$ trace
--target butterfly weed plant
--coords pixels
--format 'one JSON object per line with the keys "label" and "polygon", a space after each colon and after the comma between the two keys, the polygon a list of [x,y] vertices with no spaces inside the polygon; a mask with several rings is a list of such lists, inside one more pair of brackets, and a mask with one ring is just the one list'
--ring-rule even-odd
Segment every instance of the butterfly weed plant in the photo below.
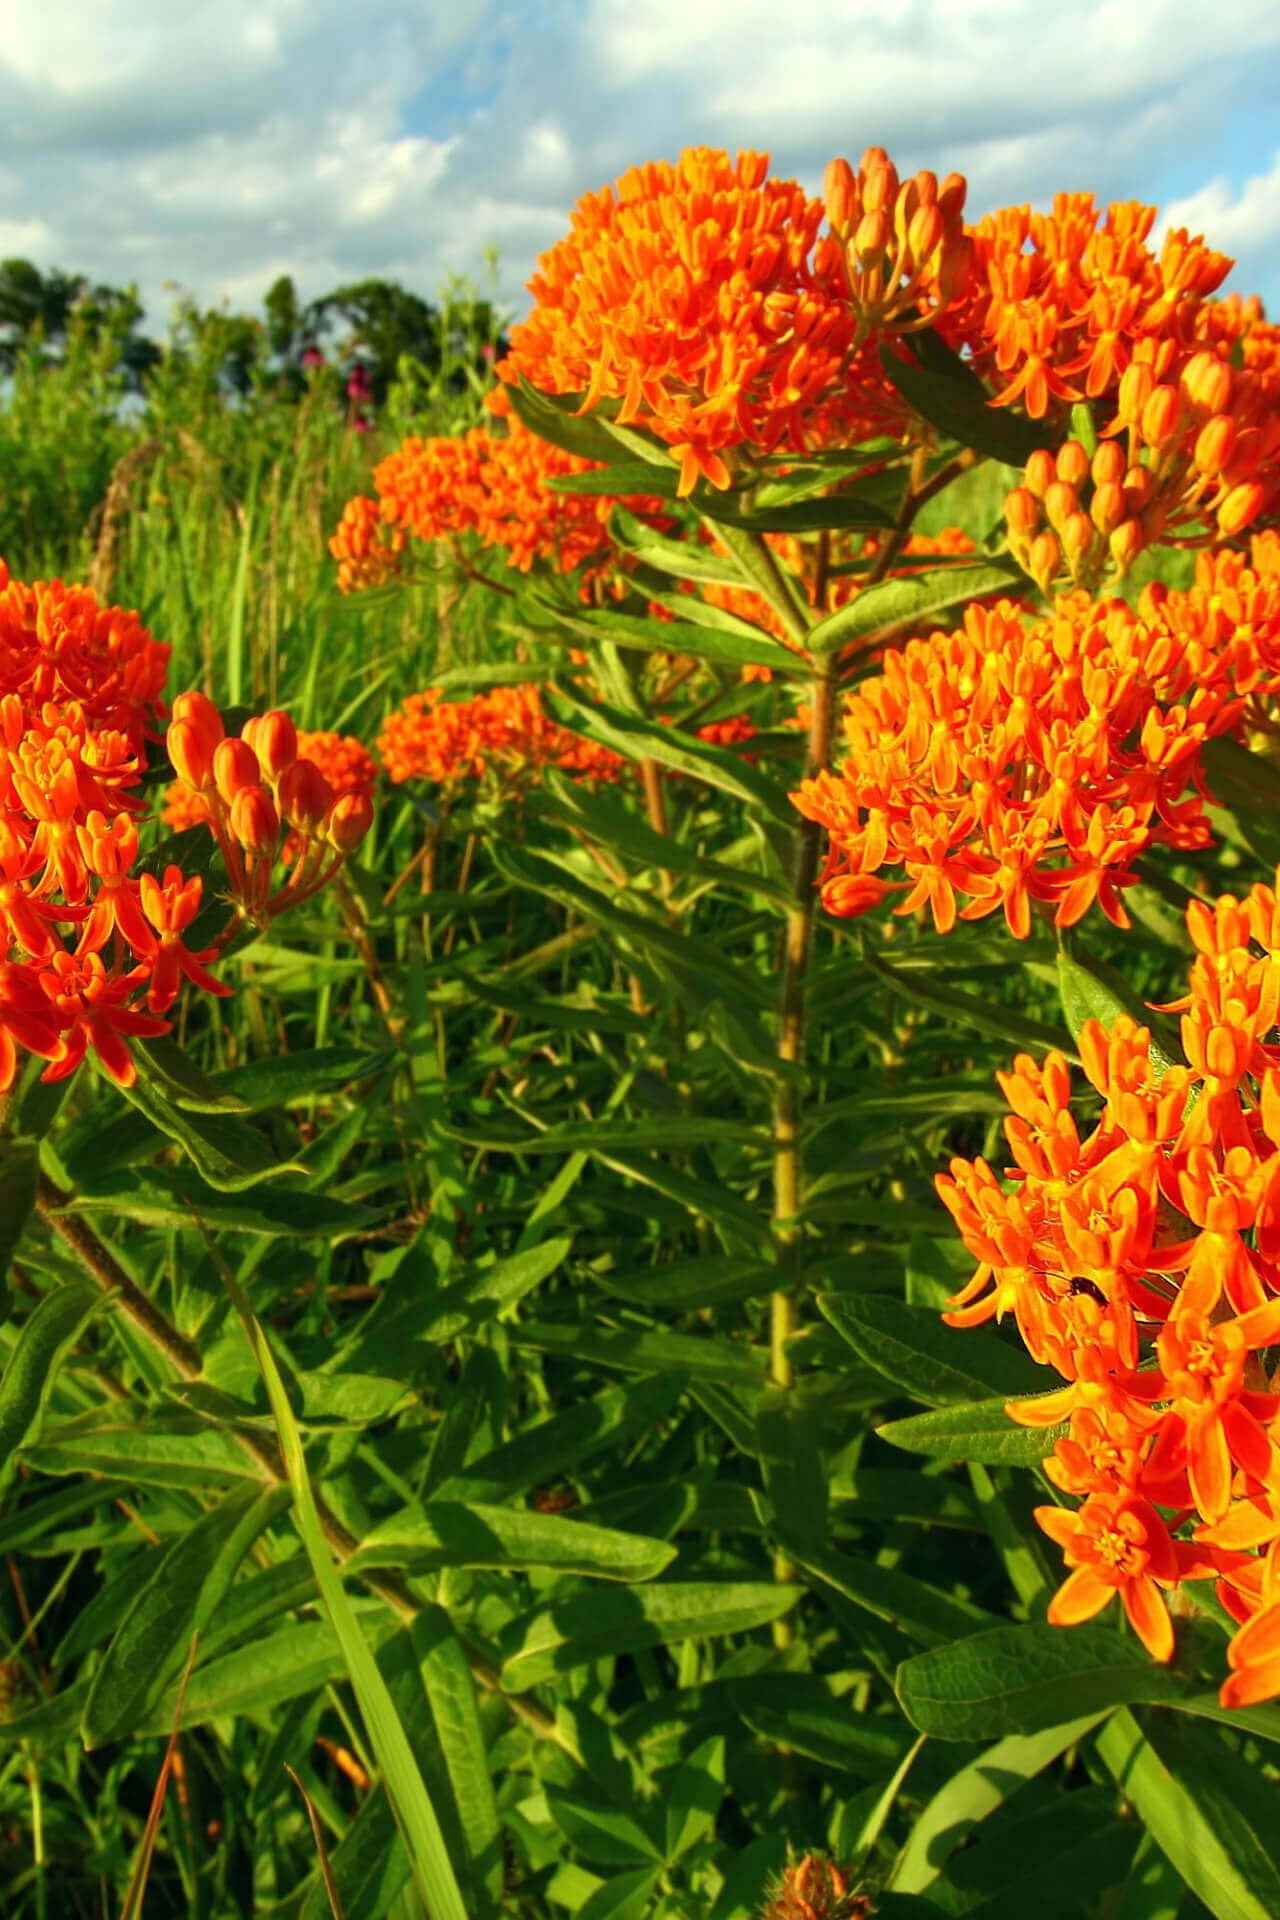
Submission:
{"label": "butterfly weed plant", "polygon": [[[324,404],[322,377],[238,409],[171,371],[132,425],[105,408],[85,430],[100,499],[87,539],[31,526],[0,591],[0,1258],[4,1260],[0,1841],[14,1914],[572,1916],[600,1920],[814,1920],[1041,1911],[1071,1920],[1266,1920],[1280,1910],[1276,1755],[1280,1689],[1280,836],[1280,336],[1208,241],[1078,193],[973,219],[960,176],[902,178],[882,149],[831,163],[820,198],[771,174],[767,155],[693,149],[581,200],[484,378],[392,391],[396,444]],[[36,576],[58,541],[84,587]]]}

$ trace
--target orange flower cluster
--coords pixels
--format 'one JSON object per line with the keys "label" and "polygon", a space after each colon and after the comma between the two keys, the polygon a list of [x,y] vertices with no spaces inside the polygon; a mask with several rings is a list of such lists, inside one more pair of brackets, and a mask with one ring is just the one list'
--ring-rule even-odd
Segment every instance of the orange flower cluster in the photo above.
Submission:
{"label": "orange flower cluster", "polygon": [[0,1093],[13,1086],[21,1049],[45,1061],[44,1080],[66,1079],[90,1052],[112,1078],[128,1086],[137,1075],[127,1041],[162,1033],[183,976],[210,992],[225,992],[206,971],[211,952],[190,952],[182,938],[200,905],[200,883],[169,867],[162,876],[137,872],[139,793],[147,741],[154,736],[169,650],[149,635],[132,612],[100,605],[86,589],[57,582],[13,582],[0,561],[0,978]]}
{"label": "orange flower cluster", "polygon": [[1076,401],[1094,402],[1103,442],[1095,455],[1071,441],[1057,457],[1038,453],[1006,505],[1012,547],[1042,588],[1065,572],[1075,582],[1094,583],[1108,563],[1122,574],[1140,552],[1162,540],[1187,543],[1232,537],[1280,505],[1280,330],[1265,323],[1259,303],[1211,299],[1232,262],[1181,230],[1169,233],[1158,256],[1147,244],[1157,211],[1134,203],[1112,205],[1103,219],[1090,194],[1063,194],[1046,215],[1021,206],[993,214],[971,230],[977,269],[968,295],[947,318],[946,331],[971,353],[973,366],[998,387],[995,404],[1020,405],[1037,420]]}
{"label": "orange flower cluster", "polygon": [[[1189,594],[1150,587],[1135,612],[1119,600],[1093,601],[1081,593],[1059,599],[1052,613],[1029,625],[1011,602],[967,609],[962,631],[916,640],[885,658],[883,675],[863,683],[847,702],[844,723],[849,752],[842,769],[805,781],[792,800],[831,834],[822,900],[841,916],[866,911],[895,886],[907,889],[898,913],[928,905],[939,932],[1002,909],[1015,936],[1028,935],[1033,900],[1053,905],[1059,926],[1073,925],[1095,903],[1118,925],[1128,925],[1120,892],[1134,882],[1133,861],[1155,843],[1189,850],[1210,844],[1199,757],[1205,740],[1239,725],[1246,698],[1280,687],[1280,543],[1255,542],[1254,573],[1230,555],[1203,559],[1200,584]],[[1236,625],[1216,594],[1218,573],[1238,580],[1232,605],[1256,604],[1255,627]],[[883,867],[902,867],[902,882],[877,878]]]}
{"label": "orange flower cluster", "polygon": [[875,1910],[871,1897],[855,1890],[849,1870],[841,1870],[834,1862],[813,1854],[807,1854],[788,1866],[772,1890],[759,1920],[868,1920]]}
{"label": "orange flower cluster", "polygon": [[544,767],[554,766],[577,780],[610,781],[620,778],[626,763],[620,756],[556,723],[544,710],[537,685],[500,686],[464,701],[446,702],[440,688],[409,696],[386,720],[376,745],[386,772],[394,783],[420,779],[450,789],[466,781],[494,777],[504,785],[518,784]]}
{"label": "orange flower cluster", "polygon": [[[570,234],[543,256],[529,286],[535,308],[511,333],[511,350],[497,370],[509,382],[523,376],[545,392],[584,394],[583,411],[607,401],[621,401],[616,419],[652,431],[680,459],[682,496],[702,477],[719,489],[731,484],[725,454],[739,447],[763,454],[856,441],[904,412],[870,353],[857,356],[861,317],[850,294],[847,248],[832,234],[820,243],[825,207],[794,182],[769,178],[767,154],[687,149],[674,165],[658,161],[630,170],[611,188],[583,197],[573,211]],[[891,250],[859,258],[854,239],[855,272],[879,272],[883,298],[889,298]],[[922,255],[911,299],[930,298],[941,242]],[[885,175],[871,191],[894,201]]]}
{"label": "orange flower cluster", "polygon": [[1280,998],[1280,872],[1274,884],[1188,908],[1187,923],[1196,951],[1186,995],[1176,1004],[1186,1065],[1153,1058],[1150,1032],[1127,1017],[1085,1024],[1078,1042],[1086,1076],[1104,1103],[1099,1123],[1083,1140],[1070,1109],[1070,1074],[1063,1056],[1019,1057],[1000,1081],[1012,1111],[1004,1130],[1014,1162],[1007,1189],[984,1161],[955,1160],[937,1186],[979,1268],[945,1317],[960,1327],[1012,1312],[1030,1352],[1068,1382],[1056,1392],[1009,1405],[1011,1417],[1034,1428],[1069,1423],[1045,1467],[1054,1484],[1083,1504],[1039,1509],[1038,1522],[1064,1550],[1070,1575],[1050,1605],[1050,1620],[1069,1625],[1096,1614],[1117,1593],[1144,1645],[1161,1661],[1173,1652],[1173,1632],[1162,1594],[1184,1580],[1217,1576],[1219,1598],[1241,1626],[1230,1644],[1222,1704],[1233,1708],[1280,1695],[1280,1400],[1263,1355],[1280,1341],[1280,1048],[1274,1042]]}
{"label": "orange flower cluster", "polygon": [[[410,438],[373,469],[377,502],[360,496],[348,503],[329,549],[340,562],[339,587],[343,592],[378,583],[399,567],[407,534],[425,542],[471,534],[485,547],[503,551],[508,565],[526,573],[538,559],[564,574],[612,553],[607,523],[616,499],[558,492],[548,484],[554,479],[587,473],[599,465],[559,449],[528,430],[512,412],[504,389],[489,395],[489,410],[506,421],[503,431],[481,426],[455,437]],[[627,499],[632,512],[660,515],[663,504],[654,497]]]}
{"label": "orange flower cluster", "polygon": [[340,593],[347,594],[385,584],[400,573],[407,536],[402,528],[392,524],[379,501],[359,494],[346,503],[337,530],[328,541],[329,552],[338,563],[338,585]]}
{"label": "orange flower cluster", "polygon": [[[358,738],[333,732],[297,730],[296,757],[310,762],[325,780],[335,800],[347,794],[358,794],[371,801],[377,780],[377,766],[367,748]],[[212,825],[212,808],[204,793],[178,778],[166,790],[160,818],[174,832],[185,832],[200,825]],[[281,856],[287,861],[294,859],[301,850],[300,837],[291,833]]]}
{"label": "orange flower cluster", "polygon": [[904,183],[883,148],[868,148],[856,175],[846,159],[832,160],[823,181],[825,205],[851,300],[860,318],[861,331],[915,332],[930,326],[968,286],[975,247],[961,220],[967,187],[964,177],[952,172],[940,186],[934,174],[922,171]]}
{"label": "orange flower cluster", "polygon": [[[299,736],[288,714],[278,710],[248,719],[238,737],[226,737],[220,713],[204,695],[192,692],[178,697],[167,735],[168,752],[178,777],[173,812],[208,825],[217,842],[227,870],[230,895],[243,919],[260,926],[322,888],[367,835],[374,816],[368,788],[361,784],[337,793],[315,761],[302,752]],[[290,869],[280,888],[274,888],[276,863],[283,858]],[[319,736],[326,744],[337,736]]]}

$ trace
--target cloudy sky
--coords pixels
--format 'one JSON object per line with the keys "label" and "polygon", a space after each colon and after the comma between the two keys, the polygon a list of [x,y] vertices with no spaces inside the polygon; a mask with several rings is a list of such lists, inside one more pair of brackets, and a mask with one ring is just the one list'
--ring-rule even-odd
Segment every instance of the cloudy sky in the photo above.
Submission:
{"label": "cloudy sky", "polygon": [[0,0],[0,252],[140,286],[154,317],[166,312],[165,281],[252,308],[277,273],[292,272],[304,297],[368,273],[393,277],[430,296],[451,271],[484,280],[486,249],[498,249],[500,293],[515,308],[537,253],[561,234],[571,202],[635,162],[697,143],[770,149],[776,170],[817,185],[827,158],[882,143],[903,169],[963,170],[974,212],[1071,188],[1151,200],[1240,261],[1232,284],[1280,303],[1280,7],[1266,0],[1079,0],[1052,7],[1039,0],[523,0],[199,0]]}

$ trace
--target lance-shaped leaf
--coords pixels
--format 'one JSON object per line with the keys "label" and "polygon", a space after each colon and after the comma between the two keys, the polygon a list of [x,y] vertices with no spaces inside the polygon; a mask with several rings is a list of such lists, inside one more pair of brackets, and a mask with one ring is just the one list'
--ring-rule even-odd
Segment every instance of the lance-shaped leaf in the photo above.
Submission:
{"label": "lance-shaped leaf", "polygon": [[983,384],[965,362],[932,333],[916,337],[917,360],[883,346],[879,354],[886,377],[921,416],[963,447],[1013,466],[1023,466],[1036,448],[1052,445],[1053,435],[1047,423],[1037,423],[1007,409],[994,407]]}
{"label": "lance-shaped leaf", "polygon": [[16,1451],[34,1434],[47,1405],[61,1365],[104,1298],[91,1282],[70,1282],[45,1296],[24,1322],[0,1382],[0,1488],[9,1480]]}
{"label": "lance-shaped leaf", "polygon": [[574,1669],[611,1656],[635,1653],[645,1648],[750,1631],[778,1619],[795,1605],[804,1589],[780,1584],[692,1581],[594,1593],[567,1600],[513,1623],[502,1637],[502,1685],[510,1692],[521,1692]]}
{"label": "lance-shaped leaf", "polygon": [[81,1724],[83,1742],[89,1750],[130,1733],[142,1722],[173,1673],[181,1666],[193,1636],[201,1632],[228,1590],[241,1560],[259,1534],[289,1505],[287,1488],[236,1487],[161,1554],[116,1632],[95,1675]]}
{"label": "lance-shaped leaf", "polygon": [[527,1571],[537,1569],[590,1576],[621,1582],[645,1581],[658,1575],[675,1557],[675,1549],[666,1542],[577,1520],[524,1509],[434,1500],[419,1507],[410,1507],[366,1533],[348,1565],[352,1569],[400,1566],[418,1574],[447,1566]]}
{"label": "lance-shaped leaf", "polygon": [[909,1306],[889,1295],[825,1295],[818,1301],[823,1314],[863,1360],[908,1395],[936,1406],[970,1401],[977,1395],[1002,1393],[1009,1397],[1031,1395],[1058,1384],[1056,1377],[990,1330],[962,1332],[947,1326],[932,1308]]}
{"label": "lance-shaped leaf", "polygon": [[948,1459],[992,1465],[1036,1465],[1051,1453],[1057,1440],[1067,1434],[1066,1422],[1050,1427],[1024,1427],[1010,1420],[1006,1410],[1006,1395],[997,1398],[944,1406],[907,1418],[886,1423],[877,1429],[880,1437],[904,1450]]}
{"label": "lance-shaped leaf", "polygon": [[299,1168],[279,1158],[265,1136],[233,1116],[219,1112],[197,1112],[178,1106],[165,1095],[159,1084],[140,1075],[134,1085],[120,1090],[154,1127],[184,1148],[200,1176],[218,1191],[238,1192]]}
{"label": "lance-shaped leaf", "polygon": [[829,655],[856,643],[871,644],[918,627],[923,632],[939,612],[996,594],[1017,592],[1022,576],[1008,563],[990,561],[940,567],[902,579],[889,579],[867,587],[814,628],[807,645],[815,655]]}
{"label": "lance-shaped leaf", "polygon": [[734,625],[688,620],[665,622],[612,612],[563,609],[544,599],[538,603],[557,618],[560,624],[583,640],[610,643],[629,650],[648,654],[671,652],[692,655],[716,664],[733,666],[760,665],[784,673],[803,675],[808,671],[805,662],[760,630],[751,631],[745,622]]}
{"label": "lance-shaped leaf", "polygon": [[35,1204],[39,1180],[39,1154],[35,1141],[0,1138],[0,1313],[4,1310],[8,1295],[7,1278],[9,1268]]}
{"label": "lance-shaped leaf", "polygon": [[1065,943],[1058,953],[1059,984],[1063,1013],[1073,1038],[1078,1041],[1085,1022],[1095,1019],[1107,1027],[1123,1013],[1151,1031],[1150,1057],[1156,1078],[1181,1057],[1172,1023],[1144,1005],[1122,976],[1105,962],[1072,953]]}

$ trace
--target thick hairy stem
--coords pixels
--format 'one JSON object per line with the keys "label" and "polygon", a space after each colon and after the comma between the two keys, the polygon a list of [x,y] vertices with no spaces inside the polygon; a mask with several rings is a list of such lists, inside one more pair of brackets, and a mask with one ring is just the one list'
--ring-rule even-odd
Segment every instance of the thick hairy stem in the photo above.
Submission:
{"label": "thick hairy stem", "polygon": [[[65,1211],[72,1198],[42,1174],[37,1197],[37,1208],[52,1230],[75,1255],[86,1272],[105,1292],[114,1294],[116,1306],[185,1381],[193,1381],[201,1376],[202,1360],[199,1351],[128,1276],[110,1248],[81,1218]],[[483,1656],[463,1644],[474,1678],[488,1691],[502,1696],[514,1716],[540,1736],[573,1750],[552,1717],[532,1702],[504,1693],[496,1670]],[[288,1485],[288,1477],[275,1441],[247,1429],[227,1428],[231,1438],[254,1463],[265,1485]],[[383,1572],[366,1572],[358,1576],[407,1624],[420,1613],[425,1602],[406,1584]],[[360,1544],[316,1492],[316,1507],[323,1534],[338,1563],[345,1566]]]}

